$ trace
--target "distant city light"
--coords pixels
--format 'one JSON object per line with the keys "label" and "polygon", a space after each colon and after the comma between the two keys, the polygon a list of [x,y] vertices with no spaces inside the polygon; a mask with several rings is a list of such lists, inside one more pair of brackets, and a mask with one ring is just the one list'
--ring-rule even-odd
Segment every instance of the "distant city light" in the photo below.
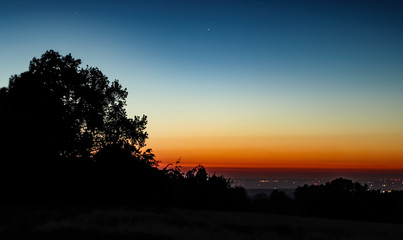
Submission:
{"label": "distant city light", "polygon": [[[305,184],[318,186],[327,182],[334,180],[336,178],[322,178],[318,177],[306,178],[268,178],[262,178],[258,179],[254,178],[241,178],[237,178],[233,179],[233,186],[241,186],[247,189],[293,189],[304,186]],[[403,190],[403,181],[401,177],[397,177],[381,178],[371,179],[371,177],[365,178],[362,177],[358,179],[351,179],[355,182],[363,184],[367,184],[369,190],[379,190],[381,189],[386,191],[391,190]]]}

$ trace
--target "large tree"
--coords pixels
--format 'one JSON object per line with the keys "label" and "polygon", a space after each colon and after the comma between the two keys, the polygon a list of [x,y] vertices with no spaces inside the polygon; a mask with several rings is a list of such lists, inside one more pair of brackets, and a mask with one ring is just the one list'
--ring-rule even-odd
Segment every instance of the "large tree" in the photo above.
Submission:
{"label": "large tree", "polygon": [[145,130],[147,122],[147,116],[128,118],[125,108],[126,104],[127,90],[120,85],[118,80],[110,81],[98,68],[90,67],[81,67],[81,60],[73,58],[70,54],[63,56],[56,52],[51,50],[43,54],[41,58],[33,58],[29,65],[29,70],[20,74],[10,77],[9,86],[0,89],[0,117],[2,157],[10,162],[18,160],[23,161],[37,161],[41,159],[48,162],[60,159],[90,159],[102,149],[112,146],[119,146],[129,151],[140,159],[144,159],[152,164],[156,164],[150,150],[141,151],[148,136]]}

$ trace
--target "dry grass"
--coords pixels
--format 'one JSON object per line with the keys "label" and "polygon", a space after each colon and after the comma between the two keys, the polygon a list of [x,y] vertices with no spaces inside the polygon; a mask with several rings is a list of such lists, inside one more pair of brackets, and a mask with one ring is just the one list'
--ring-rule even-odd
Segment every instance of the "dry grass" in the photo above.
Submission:
{"label": "dry grass", "polygon": [[360,222],[311,218],[306,218],[291,216],[282,216],[252,213],[200,211],[177,209],[141,209],[113,208],[109,209],[85,211],[75,214],[68,215],[36,212],[31,214],[37,214],[37,221],[33,218],[31,222],[25,223],[25,227],[15,231],[10,231],[10,225],[3,225],[0,229],[0,236],[5,235],[16,238],[25,237],[32,239],[170,239],[218,240],[227,239],[241,240],[246,239],[286,239],[341,239],[345,240],[352,239],[403,239],[403,225]]}

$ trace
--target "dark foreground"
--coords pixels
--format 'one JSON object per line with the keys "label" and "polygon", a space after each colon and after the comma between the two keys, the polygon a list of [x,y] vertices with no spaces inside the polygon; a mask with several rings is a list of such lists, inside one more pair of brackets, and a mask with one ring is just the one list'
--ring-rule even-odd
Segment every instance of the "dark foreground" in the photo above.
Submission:
{"label": "dark foreground", "polygon": [[403,225],[325,219],[250,213],[206,211],[187,210],[181,209],[139,208],[115,208],[93,209],[73,207],[55,207],[51,208],[35,207],[22,207],[6,208],[2,207],[0,218],[0,239],[118,239],[198,239],[202,240],[247,239],[341,239],[347,240],[352,239],[403,239]]}

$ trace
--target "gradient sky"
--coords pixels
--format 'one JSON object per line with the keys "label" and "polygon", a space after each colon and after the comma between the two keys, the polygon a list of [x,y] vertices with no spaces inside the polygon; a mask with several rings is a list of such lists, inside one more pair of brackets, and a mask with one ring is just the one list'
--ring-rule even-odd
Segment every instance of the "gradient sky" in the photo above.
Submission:
{"label": "gradient sky", "polygon": [[27,71],[29,62],[34,57],[40,57],[46,50],[51,49],[82,59],[84,65],[97,66],[111,79],[119,79],[122,85],[128,89],[127,109],[130,116],[146,114],[149,118],[148,130],[150,139],[148,143],[163,165],[181,159],[183,166],[193,166],[201,163],[208,167],[266,168],[403,169],[403,1],[229,1],[119,1],[12,1],[0,2],[0,86],[7,86],[10,75]]}

